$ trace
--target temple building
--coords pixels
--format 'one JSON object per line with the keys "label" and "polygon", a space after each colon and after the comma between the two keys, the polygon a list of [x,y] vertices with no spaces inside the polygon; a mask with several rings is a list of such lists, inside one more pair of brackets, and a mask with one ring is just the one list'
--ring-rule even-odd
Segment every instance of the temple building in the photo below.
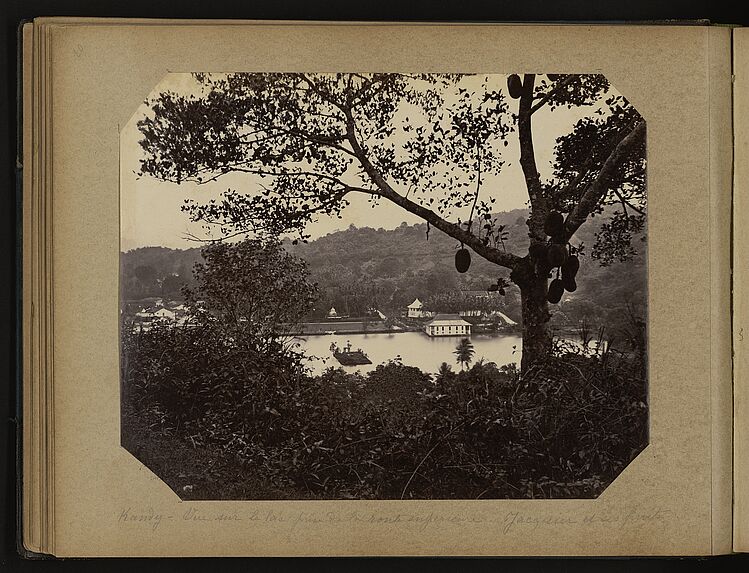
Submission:
{"label": "temple building", "polygon": [[417,298],[407,307],[408,311],[408,318],[421,318],[428,317],[429,313],[423,309],[423,303]]}
{"label": "temple building", "polygon": [[425,325],[425,331],[428,336],[470,336],[471,332],[471,324],[463,319],[457,314],[439,314]]}

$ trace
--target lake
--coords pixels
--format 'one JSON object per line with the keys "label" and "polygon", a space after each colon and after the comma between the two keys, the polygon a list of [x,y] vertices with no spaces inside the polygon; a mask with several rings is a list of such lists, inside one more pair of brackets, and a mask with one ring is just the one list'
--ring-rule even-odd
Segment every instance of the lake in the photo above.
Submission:
{"label": "lake", "polygon": [[[296,340],[307,356],[316,356],[309,364],[314,374],[319,374],[327,367],[341,367],[346,371],[366,373],[375,369],[377,365],[399,356],[405,365],[415,366],[423,371],[431,373],[437,372],[442,362],[447,362],[456,370],[461,369],[453,352],[460,341],[462,337],[429,337],[421,332],[340,334],[299,337]],[[470,339],[475,351],[473,361],[483,358],[488,362],[494,362],[499,366],[512,363],[520,364],[522,341],[520,335],[471,335]],[[369,365],[342,367],[331,354],[330,347],[334,341],[341,349],[350,341],[352,350],[362,349],[373,363]]]}

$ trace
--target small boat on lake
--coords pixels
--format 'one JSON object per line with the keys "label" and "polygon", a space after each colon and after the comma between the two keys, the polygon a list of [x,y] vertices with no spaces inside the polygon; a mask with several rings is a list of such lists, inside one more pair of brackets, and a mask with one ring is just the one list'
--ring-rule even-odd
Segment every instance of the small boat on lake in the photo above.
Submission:
{"label": "small boat on lake", "polygon": [[342,350],[333,342],[330,347],[330,349],[333,353],[333,355],[342,366],[355,366],[372,364],[371,360],[368,357],[361,349],[352,350],[350,341]]}

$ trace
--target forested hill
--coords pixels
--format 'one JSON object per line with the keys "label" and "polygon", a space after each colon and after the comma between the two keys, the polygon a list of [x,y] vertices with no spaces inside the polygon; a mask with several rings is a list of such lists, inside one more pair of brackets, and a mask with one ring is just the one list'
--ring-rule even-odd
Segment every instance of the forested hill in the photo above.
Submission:
{"label": "forested hill", "polygon": [[[454,255],[460,244],[433,227],[427,236],[427,224],[404,225],[392,230],[350,227],[346,230],[332,233],[305,244],[286,243],[287,250],[307,261],[314,280],[320,286],[320,298],[315,310],[315,316],[323,316],[331,306],[350,314],[360,314],[372,305],[386,313],[402,309],[418,297],[423,301],[436,293],[454,290],[484,290],[499,277],[509,277],[509,272],[472,254],[472,263],[468,273],[460,274],[454,268]],[[598,323],[614,323],[628,301],[644,304],[646,300],[646,244],[637,236],[633,242],[638,254],[632,260],[603,267],[589,256],[603,217],[597,217],[584,224],[573,240],[574,245],[584,244],[588,256],[582,257],[577,292],[564,296],[561,306],[556,304],[556,322],[575,322],[584,315]],[[123,288],[126,299],[135,299],[147,296],[174,296],[188,276],[192,265],[200,259],[199,249],[173,250],[157,246],[132,250],[122,255]],[[509,238],[505,241],[508,252],[525,254],[528,244],[525,209],[497,214],[498,223],[506,226]],[[519,318],[519,293],[513,285],[507,292],[506,311],[512,317]]]}
{"label": "forested hill", "polygon": [[137,300],[149,297],[179,297],[181,286],[186,283],[192,283],[192,269],[195,263],[201,260],[200,248],[184,249],[172,249],[164,247],[142,247],[122,253],[120,259],[120,266],[122,295],[125,300]]}

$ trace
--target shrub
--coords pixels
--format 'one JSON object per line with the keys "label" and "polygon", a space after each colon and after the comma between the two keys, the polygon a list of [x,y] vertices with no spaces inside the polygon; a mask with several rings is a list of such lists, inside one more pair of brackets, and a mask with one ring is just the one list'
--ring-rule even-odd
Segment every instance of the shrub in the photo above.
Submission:
{"label": "shrub", "polygon": [[132,409],[158,409],[175,435],[199,445],[217,446],[244,468],[250,467],[277,487],[304,497],[337,498],[471,498],[592,497],[600,493],[647,443],[646,391],[641,352],[625,353],[608,348],[595,354],[574,346],[558,344],[552,357],[521,377],[518,369],[479,361],[466,371],[455,372],[444,366],[435,378],[396,360],[379,366],[366,376],[330,369],[315,378],[304,372],[302,357],[281,345],[259,351],[233,343],[208,326],[187,329],[162,326],[141,334],[124,334],[123,399]]}

